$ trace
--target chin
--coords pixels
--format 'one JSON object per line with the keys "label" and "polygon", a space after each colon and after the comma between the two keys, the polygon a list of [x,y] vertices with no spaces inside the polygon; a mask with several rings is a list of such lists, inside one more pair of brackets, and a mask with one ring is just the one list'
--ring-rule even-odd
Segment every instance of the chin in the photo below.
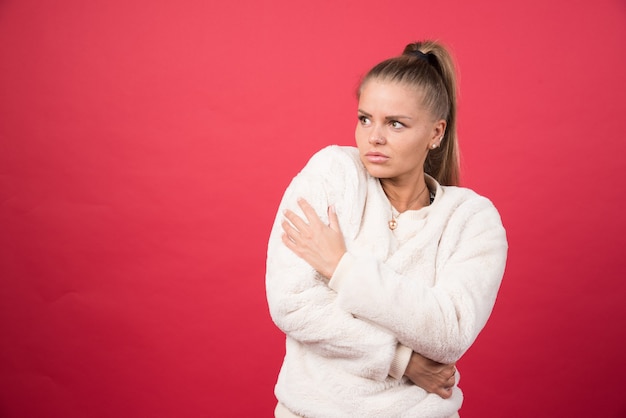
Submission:
{"label": "chin", "polygon": [[389,172],[381,167],[377,166],[365,165],[365,167],[367,171],[372,177],[379,178],[388,178],[393,177]]}

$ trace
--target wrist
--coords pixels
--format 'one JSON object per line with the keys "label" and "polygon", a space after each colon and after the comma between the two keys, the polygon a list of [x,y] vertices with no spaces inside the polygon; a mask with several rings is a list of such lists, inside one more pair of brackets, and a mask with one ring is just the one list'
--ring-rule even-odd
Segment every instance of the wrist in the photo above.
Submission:
{"label": "wrist", "polygon": [[342,256],[339,261],[329,281],[329,287],[337,292],[339,292],[341,285],[344,281],[344,279],[349,273],[353,267],[356,261],[355,257],[346,251]]}

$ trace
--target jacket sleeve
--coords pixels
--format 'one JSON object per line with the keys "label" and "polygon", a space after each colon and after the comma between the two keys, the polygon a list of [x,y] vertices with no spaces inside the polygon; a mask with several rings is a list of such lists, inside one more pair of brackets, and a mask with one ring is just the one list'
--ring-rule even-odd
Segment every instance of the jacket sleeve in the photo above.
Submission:
{"label": "jacket sleeve", "polygon": [[[340,362],[351,372],[363,377],[379,380],[386,378],[394,360],[398,342],[391,332],[365,319],[356,317],[339,306],[336,292],[329,288],[326,280],[282,243],[282,214],[286,207],[303,217],[296,200],[302,196],[312,205],[323,220],[327,222],[327,209],[329,204],[343,205],[344,190],[335,190],[352,174],[341,171],[343,166],[328,162],[328,152],[315,156],[290,184],[283,197],[269,238],[266,271],[266,293],[271,316],[275,324],[290,338],[295,340],[317,355],[337,360],[344,359],[349,361]],[[341,227],[349,229],[349,221],[340,219]],[[324,179],[330,176],[336,180],[330,182]]]}
{"label": "jacket sleeve", "polygon": [[456,362],[475,340],[490,316],[504,272],[508,247],[505,232],[498,213],[489,200],[478,196],[461,204],[448,220],[437,249],[435,285],[430,285],[398,273],[380,261],[370,257],[361,257],[348,253],[344,255],[328,285],[338,292],[338,299],[341,307],[357,317],[371,321],[387,329],[397,337],[400,343],[429,358],[442,363]]}

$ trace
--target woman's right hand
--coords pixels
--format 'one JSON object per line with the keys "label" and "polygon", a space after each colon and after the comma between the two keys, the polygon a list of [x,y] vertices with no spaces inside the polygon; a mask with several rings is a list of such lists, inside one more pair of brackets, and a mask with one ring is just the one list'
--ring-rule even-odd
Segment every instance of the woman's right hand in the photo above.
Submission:
{"label": "woman's right hand", "polygon": [[407,367],[404,374],[416,385],[430,393],[434,393],[445,399],[449,398],[452,394],[452,390],[456,380],[456,369],[455,364],[442,364],[429,359],[413,351]]}

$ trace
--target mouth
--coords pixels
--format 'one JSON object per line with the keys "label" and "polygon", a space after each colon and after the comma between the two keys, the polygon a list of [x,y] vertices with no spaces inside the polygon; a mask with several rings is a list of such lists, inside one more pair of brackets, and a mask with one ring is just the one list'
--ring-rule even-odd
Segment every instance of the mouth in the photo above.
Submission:
{"label": "mouth", "polygon": [[378,152],[374,152],[372,151],[373,152],[368,152],[364,155],[367,160],[368,161],[372,163],[383,163],[389,160],[388,156],[382,153]]}

